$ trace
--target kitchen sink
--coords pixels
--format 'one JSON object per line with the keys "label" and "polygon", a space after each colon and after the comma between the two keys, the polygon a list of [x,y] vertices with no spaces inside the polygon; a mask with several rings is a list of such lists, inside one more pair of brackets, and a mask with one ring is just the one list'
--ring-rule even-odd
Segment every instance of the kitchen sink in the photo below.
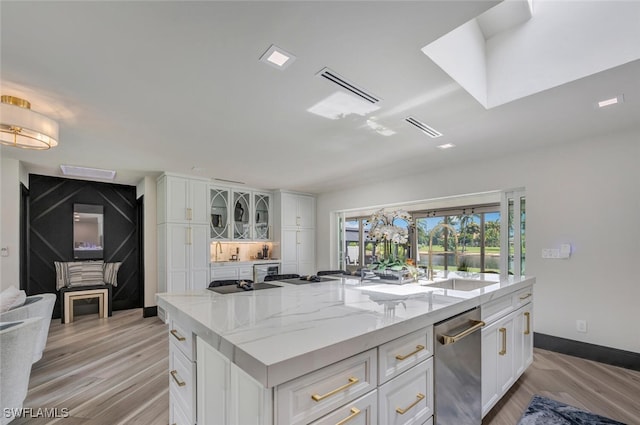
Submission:
{"label": "kitchen sink", "polygon": [[463,291],[470,291],[474,290],[498,283],[494,281],[482,281],[470,279],[456,278],[446,280],[432,283],[424,286],[431,287]]}

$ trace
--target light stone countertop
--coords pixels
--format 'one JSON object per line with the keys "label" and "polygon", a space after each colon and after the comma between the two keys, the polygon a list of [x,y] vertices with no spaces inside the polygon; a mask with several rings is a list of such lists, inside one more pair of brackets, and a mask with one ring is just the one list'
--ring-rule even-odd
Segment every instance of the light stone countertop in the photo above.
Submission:
{"label": "light stone countertop", "polygon": [[278,263],[282,262],[278,259],[255,259],[253,260],[227,261],[213,261],[210,263],[212,267],[237,266],[243,265],[266,264]]}
{"label": "light stone countertop", "polygon": [[430,287],[423,282],[398,285],[340,277],[324,282],[296,285],[284,282],[271,282],[283,287],[229,294],[220,294],[207,290],[179,293],[157,294],[158,306],[220,352],[266,387],[274,386],[438,322],[502,296],[519,290],[535,282],[533,277],[501,277],[496,274],[487,274],[455,272],[447,276],[484,281],[489,285],[469,291],[462,291]]}

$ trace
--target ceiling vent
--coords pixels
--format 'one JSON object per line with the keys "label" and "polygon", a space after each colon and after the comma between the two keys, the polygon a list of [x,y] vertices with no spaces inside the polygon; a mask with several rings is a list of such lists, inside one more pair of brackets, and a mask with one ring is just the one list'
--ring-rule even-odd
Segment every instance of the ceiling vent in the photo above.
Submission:
{"label": "ceiling vent", "polygon": [[328,68],[323,68],[317,75],[326,79],[336,84],[372,104],[378,103],[381,99],[376,96],[366,92],[365,90],[358,87],[330,69]]}
{"label": "ceiling vent", "polygon": [[420,130],[425,133],[432,138],[436,138],[442,136],[442,133],[441,133],[424,123],[410,116],[405,119],[405,121],[412,125],[416,127]]}

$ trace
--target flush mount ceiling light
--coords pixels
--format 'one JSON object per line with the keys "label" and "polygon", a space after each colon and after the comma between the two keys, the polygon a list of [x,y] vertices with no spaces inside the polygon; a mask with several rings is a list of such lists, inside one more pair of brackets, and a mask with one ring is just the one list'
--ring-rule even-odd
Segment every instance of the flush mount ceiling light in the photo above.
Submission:
{"label": "flush mount ceiling light", "polygon": [[597,108],[602,108],[624,102],[624,95],[620,95],[613,98],[608,99],[600,101],[596,104]]}
{"label": "flush mount ceiling light", "polygon": [[272,44],[267,51],[260,57],[260,61],[265,63],[275,68],[282,70],[286,68],[295,61],[295,56],[292,54]]}
{"label": "flush mount ceiling light", "polygon": [[437,148],[442,149],[448,149],[453,148],[457,145],[455,145],[451,143],[448,143],[444,144],[437,146]]}
{"label": "flush mount ceiling light", "polygon": [[26,100],[14,96],[2,95],[0,106],[0,143],[4,145],[36,150],[46,150],[58,145],[58,126],[57,122],[45,116],[31,110],[31,104]]}
{"label": "flush mount ceiling light", "polygon": [[94,168],[66,165],[61,165],[60,167],[64,175],[68,176],[72,176],[90,178],[108,180],[114,180],[117,171],[112,170],[98,169]]}

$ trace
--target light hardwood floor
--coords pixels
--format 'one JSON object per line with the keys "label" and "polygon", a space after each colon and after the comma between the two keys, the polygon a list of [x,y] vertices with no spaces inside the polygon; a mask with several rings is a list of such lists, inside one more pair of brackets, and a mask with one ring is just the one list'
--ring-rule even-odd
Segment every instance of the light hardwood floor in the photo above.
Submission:
{"label": "light hardwood floor", "polygon": [[[167,327],[157,318],[142,318],[142,310],[116,311],[110,319],[100,319],[95,315],[78,316],[73,323],[62,325],[58,319],[52,321],[48,342],[42,359],[33,366],[28,395],[24,406],[34,409],[43,408],[68,408],[71,418],[59,419],[17,419],[11,424],[117,424],[168,425],[168,346]],[[534,394],[538,394],[621,421],[629,425],[640,425],[640,372],[633,371],[539,349],[534,349],[534,363],[483,421],[483,425],[515,425]]]}

